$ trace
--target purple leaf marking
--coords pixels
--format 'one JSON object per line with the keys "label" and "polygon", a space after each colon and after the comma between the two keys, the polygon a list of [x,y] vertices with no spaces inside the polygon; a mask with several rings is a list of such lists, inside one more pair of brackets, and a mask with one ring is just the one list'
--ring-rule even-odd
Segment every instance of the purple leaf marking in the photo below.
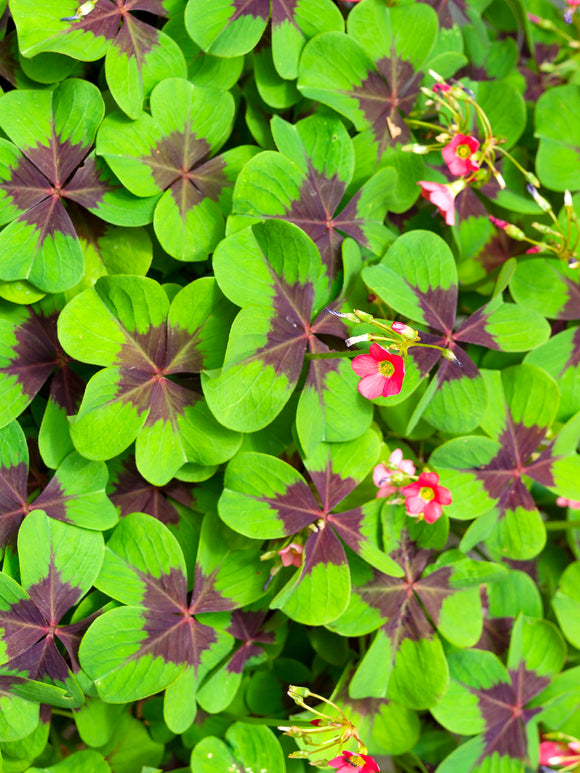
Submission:
{"label": "purple leaf marking", "polygon": [[28,472],[26,463],[21,463],[12,467],[2,468],[0,478],[0,546],[4,547],[14,541],[21,522],[30,509],[27,503],[27,476]]}
{"label": "purple leaf marking", "polygon": [[60,619],[82,598],[83,591],[63,580],[60,573],[51,561],[48,575],[28,589],[30,599],[22,599],[8,609],[0,612],[0,626],[4,632],[3,636],[6,646],[7,659],[2,668],[26,673],[29,678],[42,680],[48,677],[56,682],[66,682],[70,674],[70,669],[56,645],[55,638],[64,644],[74,669],[78,671],[77,654],[81,636],[95,616],[70,626],[59,626]]}
{"label": "purple leaf marking", "polygon": [[249,16],[254,19],[259,19],[268,20],[270,12],[270,0],[232,0],[231,4],[235,9],[233,14],[229,17],[228,21],[230,25],[237,19],[245,16]]}
{"label": "purple leaf marking", "polygon": [[157,487],[145,480],[137,470],[133,456],[130,460],[126,461],[112,486],[111,500],[119,509],[122,517],[135,512],[141,512],[151,515],[167,525],[171,523],[175,524],[179,522],[179,513],[170,500],[174,500],[187,507],[191,507],[193,503],[193,498],[190,487],[176,480],[163,487]]}
{"label": "purple leaf marking", "polygon": [[469,688],[471,692],[478,696],[480,712],[486,723],[487,730],[484,735],[485,746],[478,763],[490,757],[495,751],[501,756],[507,756],[517,759],[525,759],[527,750],[525,726],[535,715],[541,711],[541,707],[533,709],[525,709],[526,704],[542,691],[550,682],[549,677],[540,677],[531,672],[525,671],[522,662],[518,671],[510,671],[510,684],[500,683],[489,688],[478,690]]}
{"label": "purple leaf marking", "polygon": [[488,463],[473,471],[482,482],[485,489],[493,499],[497,499],[501,518],[507,510],[514,510],[519,507],[529,511],[536,510],[535,502],[521,479],[523,475],[531,477],[544,485],[554,485],[551,470],[551,455],[552,443],[536,461],[530,461],[530,457],[545,435],[545,429],[536,425],[528,427],[521,423],[514,423],[508,414],[507,420],[508,426],[501,435],[498,441],[501,447],[495,457]]}
{"label": "purple leaf marking", "polygon": [[401,578],[390,577],[373,568],[373,579],[364,586],[356,589],[356,593],[370,606],[378,610],[385,620],[383,628],[397,649],[405,639],[416,641],[434,636],[434,628],[438,623],[442,605],[445,599],[455,593],[448,584],[453,571],[448,567],[441,567],[423,579],[421,576],[432,554],[431,551],[418,549],[405,532],[399,548],[390,555],[405,570],[405,576]]}
{"label": "purple leaf marking", "polygon": [[241,673],[249,659],[264,653],[263,648],[258,644],[273,644],[275,640],[274,632],[266,632],[260,629],[265,618],[265,611],[253,612],[239,610],[233,613],[230,626],[225,630],[243,643],[230,659],[225,670],[230,673]]}

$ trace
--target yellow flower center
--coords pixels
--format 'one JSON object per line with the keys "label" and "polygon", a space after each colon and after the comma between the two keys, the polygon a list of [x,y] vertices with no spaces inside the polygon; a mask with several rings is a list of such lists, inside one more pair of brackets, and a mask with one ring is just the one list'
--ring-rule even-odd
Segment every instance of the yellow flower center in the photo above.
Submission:
{"label": "yellow flower center", "polygon": [[468,158],[471,154],[471,150],[469,146],[465,144],[464,144],[457,146],[456,153],[458,157],[463,159]]}
{"label": "yellow flower center", "polygon": [[362,757],[358,756],[352,756],[347,759],[348,765],[349,763],[352,767],[359,768],[363,767],[365,765],[365,761]]}
{"label": "yellow flower center", "polygon": [[393,375],[395,370],[394,366],[389,360],[384,360],[379,363],[379,373],[383,376],[387,378]]}
{"label": "yellow flower center", "polygon": [[435,495],[434,490],[430,487],[422,487],[419,493],[420,497],[425,501],[430,501],[434,499]]}

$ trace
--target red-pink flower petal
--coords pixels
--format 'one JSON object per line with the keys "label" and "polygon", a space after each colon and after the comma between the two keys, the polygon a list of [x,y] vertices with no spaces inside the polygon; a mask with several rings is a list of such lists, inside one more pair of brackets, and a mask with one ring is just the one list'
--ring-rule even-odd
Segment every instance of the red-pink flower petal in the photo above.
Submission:
{"label": "red-pink flower petal", "polygon": [[356,754],[345,750],[341,755],[327,762],[329,766],[337,769],[337,773],[380,773],[380,769],[377,763],[371,756],[362,754]]}
{"label": "red-pink flower petal", "polygon": [[452,192],[449,185],[427,181],[419,181],[418,183],[421,187],[421,195],[435,205],[438,209],[441,215],[445,216],[445,221],[447,225],[455,225],[455,197],[457,194]]}
{"label": "red-pink flower petal", "polygon": [[395,471],[390,470],[383,464],[379,464],[374,467],[373,474],[373,481],[375,486],[381,486],[388,482],[391,478]]}
{"label": "red-pink flower petal", "polygon": [[376,359],[370,355],[366,355],[362,354],[354,358],[351,363],[352,368],[356,374],[363,377],[378,374],[378,363]]}
{"label": "red-pink flower petal", "polygon": [[375,375],[363,377],[358,385],[358,390],[362,395],[368,399],[374,399],[383,395],[383,389],[385,378],[382,374],[376,373]]}

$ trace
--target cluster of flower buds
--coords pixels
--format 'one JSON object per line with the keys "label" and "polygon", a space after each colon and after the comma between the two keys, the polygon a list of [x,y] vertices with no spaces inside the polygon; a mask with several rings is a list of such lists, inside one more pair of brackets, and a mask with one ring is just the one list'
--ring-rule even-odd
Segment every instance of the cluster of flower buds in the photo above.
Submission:
{"label": "cluster of flower buds", "polygon": [[[323,767],[329,766],[336,769],[338,773],[380,773],[380,769],[376,761],[367,754],[367,749],[362,742],[355,726],[335,703],[312,692],[306,687],[289,686],[288,694],[298,706],[315,715],[316,719],[312,720],[305,726],[292,725],[278,727],[285,735],[299,740],[307,748],[290,754],[289,758],[309,759],[312,766]],[[304,700],[309,697],[324,703],[333,710],[333,714],[326,714],[308,705]],[[339,755],[331,759],[324,757],[317,758],[317,755],[327,752],[334,747],[338,747]],[[342,749],[343,746],[352,741],[356,742],[357,752]],[[312,759],[313,754],[317,759]]]}
{"label": "cluster of flower buds", "polygon": [[443,505],[451,504],[452,500],[451,492],[439,484],[439,477],[435,472],[424,471],[417,477],[414,462],[403,458],[403,453],[401,449],[395,449],[390,455],[388,461],[375,466],[373,474],[373,480],[378,489],[376,497],[389,497],[392,504],[405,504],[408,515],[431,524],[440,518]]}
{"label": "cluster of flower buds", "polygon": [[[433,87],[421,89],[428,99],[425,105],[427,110],[434,109],[444,125],[410,117],[405,120],[409,126],[425,132],[425,140],[430,144],[412,143],[402,148],[409,152],[423,154],[440,150],[450,175],[457,178],[448,184],[422,180],[417,183],[421,186],[421,195],[436,206],[448,225],[455,225],[455,198],[468,186],[481,187],[493,177],[501,189],[505,188],[505,182],[497,166],[498,156],[507,158],[522,173],[526,182],[536,190],[540,184],[536,176],[525,168],[503,147],[505,139],[495,135],[487,115],[475,98],[473,93],[459,82],[446,83],[435,71],[430,72],[435,81]],[[473,134],[473,115],[476,119],[479,139]]]}
{"label": "cluster of flower buds", "polygon": [[[361,377],[358,387],[359,392],[369,399],[392,396],[400,393],[402,388],[408,349],[412,347],[422,347],[438,349],[446,359],[461,367],[461,363],[452,351],[436,345],[422,343],[419,332],[407,324],[397,321],[385,323],[374,318],[371,314],[358,310],[347,313],[338,312],[327,308],[327,312],[354,324],[363,323],[371,325],[379,330],[380,334],[368,333],[347,338],[345,342],[348,347],[364,342],[372,342],[369,353],[355,357],[351,364],[355,373]],[[378,345],[375,341],[380,341],[383,345]]]}
{"label": "cluster of flower buds", "polygon": [[526,250],[526,254],[541,253],[551,254],[562,260],[566,261],[569,268],[576,269],[580,264],[577,252],[577,248],[580,237],[580,230],[578,226],[578,220],[570,191],[565,191],[564,198],[564,208],[566,215],[566,228],[562,228],[552,209],[551,204],[543,197],[539,193],[535,186],[528,184],[527,189],[543,212],[549,215],[552,220],[553,227],[537,222],[532,222],[532,227],[546,237],[545,241],[538,241],[530,238],[516,225],[490,215],[489,220],[514,240],[527,242],[533,246]]}

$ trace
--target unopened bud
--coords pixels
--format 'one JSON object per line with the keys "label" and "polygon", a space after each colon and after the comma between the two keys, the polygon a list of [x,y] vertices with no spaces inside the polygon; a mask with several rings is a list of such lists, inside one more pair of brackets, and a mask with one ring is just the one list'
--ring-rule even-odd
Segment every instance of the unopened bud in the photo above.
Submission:
{"label": "unopened bud", "polygon": [[540,183],[538,179],[533,173],[528,171],[525,175],[526,182],[536,187],[540,187]]}
{"label": "unopened bud", "polygon": [[568,260],[568,267],[571,269],[576,269],[580,266],[580,262],[576,256],[574,255],[575,256],[571,256]]}
{"label": "unopened bud", "polygon": [[442,356],[449,361],[452,362],[460,367],[463,367],[462,363],[458,359],[454,353],[449,349],[442,349]]}
{"label": "unopened bud", "polygon": [[431,77],[436,81],[440,83],[445,83],[445,79],[433,69],[429,69],[428,72]]}
{"label": "unopened bud", "polygon": [[290,685],[287,692],[288,692],[289,697],[293,698],[298,698],[302,699],[307,697],[311,695],[311,691],[306,687],[302,687]]}
{"label": "unopened bud", "polygon": [[503,190],[506,188],[506,184],[504,178],[499,172],[495,171],[493,173],[496,181],[501,189]]}
{"label": "unopened bud", "polygon": [[360,319],[353,313],[344,313],[336,311],[326,306],[325,312],[333,316],[340,318],[345,319],[353,323],[359,323]]}
{"label": "unopened bud", "polygon": [[410,152],[415,154],[424,155],[429,153],[429,147],[425,146],[415,143],[411,144],[402,146],[401,150],[406,152]]}
{"label": "unopened bud", "polygon": [[536,222],[532,222],[532,227],[539,232],[543,234],[548,235],[554,236],[559,239],[561,239],[561,234],[550,227],[544,224]]}
{"label": "unopened bud", "polygon": [[351,337],[346,339],[345,342],[346,346],[349,347],[361,342],[367,342],[372,340],[372,336],[369,334],[363,334],[363,335]]}
{"label": "unopened bud", "polygon": [[572,196],[569,190],[565,190],[564,195],[564,206],[568,209],[572,209],[573,207],[573,203]]}
{"label": "unopened bud", "polygon": [[[284,728],[284,734],[290,737],[295,738],[299,738],[303,736],[303,731],[299,728],[295,726]],[[277,729],[282,730],[282,727]]]}
{"label": "unopened bud", "polygon": [[508,223],[504,229],[505,233],[510,237],[515,240],[520,241],[524,241],[526,238],[525,233],[519,228],[515,224]]}
{"label": "unopened bud", "polygon": [[551,205],[545,198],[541,196],[537,190],[532,184],[527,184],[527,190],[533,198],[538,205],[542,211],[547,212],[552,209]]}
{"label": "unopened bud", "polygon": [[289,754],[288,757],[292,759],[308,759],[309,755],[309,752],[305,751],[296,751]]}
{"label": "unopened bud", "polygon": [[552,31],[556,29],[555,25],[550,20],[543,18],[529,12],[528,16],[528,20],[542,29]]}
{"label": "unopened bud", "polygon": [[406,339],[412,341],[418,339],[418,332],[408,325],[400,322],[392,322],[391,328],[394,332]]}
{"label": "unopened bud", "polygon": [[362,322],[371,323],[374,321],[374,316],[369,313],[358,309],[354,309],[353,312],[356,316],[358,320]]}

